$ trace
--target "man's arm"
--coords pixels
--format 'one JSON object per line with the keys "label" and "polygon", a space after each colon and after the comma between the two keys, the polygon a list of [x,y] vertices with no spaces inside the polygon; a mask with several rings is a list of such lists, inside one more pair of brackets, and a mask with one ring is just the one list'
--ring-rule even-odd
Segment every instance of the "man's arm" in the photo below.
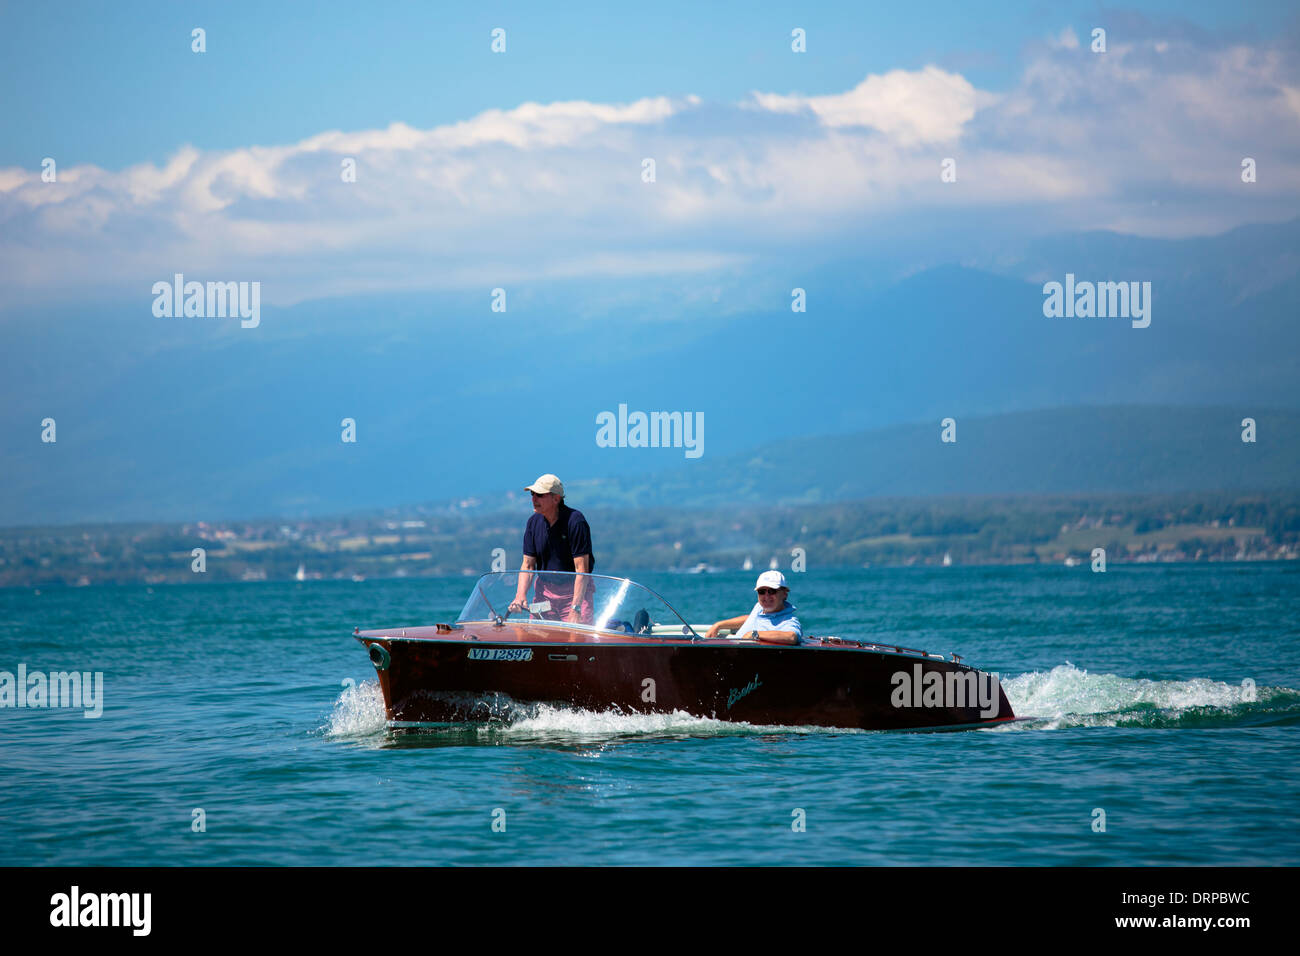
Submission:
{"label": "man's arm", "polygon": [[800,642],[800,635],[794,631],[788,630],[769,630],[752,632],[760,642],[796,645]]}
{"label": "man's arm", "polygon": [[706,638],[713,638],[717,636],[719,631],[723,629],[729,629],[734,632],[738,628],[742,626],[748,618],[747,614],[728,619],[719,621],[712,625],[705,634]]}
{"label": "man's arm", "polygon": [[781,622],[781,627],[777,629],[759,631],[754,634],[760,642],[793,645],[801,644],[802,634],[802,627],[796,616],[791,615],[788,619]]}
{"label": "man's arm", "polygon": [[[576,572],[583,574],[590,574],[593,564],[593,547],[590,526],[580,512],[570,512],[569,523],[570,546]],[[576,620],[583,600],[592,584],[587,578],[577,577],[575,583],[570,618]]]}
{"label": "man's arm", "polygon": [[[567,620],[572,623],[580,623],[580,610],[589,585],[589,580],[582,577],[576,577],[572,602]],[[575,571],[581,574],[590,573],[591,565],[591,554],[586,554],[574,557]]]}
{"label": "man's arm", "polygon": [[524,573],[535,570],[537,566],[536,556],[523,555],[521,562],[521,572],[518,576],[517,591],[516,595],[510,606],[510,610],[522,610],[528,605],[525,597],[528,585],[531,580],[531,575]]}

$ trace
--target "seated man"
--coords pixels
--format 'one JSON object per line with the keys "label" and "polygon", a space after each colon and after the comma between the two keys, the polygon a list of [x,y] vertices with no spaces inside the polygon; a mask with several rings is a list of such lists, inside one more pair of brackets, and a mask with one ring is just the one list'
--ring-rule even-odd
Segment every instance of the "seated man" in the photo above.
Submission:
{"label": "seated man", "polygon": [[759,600],[748,616],[719,621],[711,626],[705,636],[710,639],[716,637],[721,629],[729,627],[737,637],[749,638],[768,643],[801,644],[802,627],[794,613],[795,607],[786,600],[789,591],[783,575],[777,571],[766,571],[759,576],[755,589]]}

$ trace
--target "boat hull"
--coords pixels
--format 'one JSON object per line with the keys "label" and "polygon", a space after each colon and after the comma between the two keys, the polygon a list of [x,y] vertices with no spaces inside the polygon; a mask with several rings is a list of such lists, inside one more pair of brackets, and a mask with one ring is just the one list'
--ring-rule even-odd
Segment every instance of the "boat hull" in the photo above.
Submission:
{"label": "boat hull", "polygon": [[372,652],[390,726],[397,728],[506,718],[526,704],[646,713],[684,712],[696,716],[761,725],[801,725],[882,730],[964,729],[1014,720],[1012,709],[996,677],[933,655],[841,645],[781,646],[718,640],[679,642],[568,632],[560,629],[510,625],[409,636],[387,632],[368,632],[356,635]]}

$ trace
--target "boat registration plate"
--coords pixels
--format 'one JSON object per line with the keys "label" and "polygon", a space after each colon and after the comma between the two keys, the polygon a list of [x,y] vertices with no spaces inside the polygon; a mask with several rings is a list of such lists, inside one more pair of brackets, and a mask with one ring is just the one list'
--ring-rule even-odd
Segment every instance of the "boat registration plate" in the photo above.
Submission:
{"label": "boat registration plate", "polygon": [[533,654],[532,648],[469,648],[468,653],[469,660],[510,661],[531,661]]}

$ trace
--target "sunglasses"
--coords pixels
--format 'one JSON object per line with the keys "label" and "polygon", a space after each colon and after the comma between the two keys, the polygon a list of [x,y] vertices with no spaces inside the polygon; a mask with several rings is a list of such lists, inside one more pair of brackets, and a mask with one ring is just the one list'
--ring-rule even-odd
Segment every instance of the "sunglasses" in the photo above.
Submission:
{"label": "sunglasses", "polygon": [[779,594],[779,590],[767,588],[759,588],[756,593],[760,596],[766,596]]}

